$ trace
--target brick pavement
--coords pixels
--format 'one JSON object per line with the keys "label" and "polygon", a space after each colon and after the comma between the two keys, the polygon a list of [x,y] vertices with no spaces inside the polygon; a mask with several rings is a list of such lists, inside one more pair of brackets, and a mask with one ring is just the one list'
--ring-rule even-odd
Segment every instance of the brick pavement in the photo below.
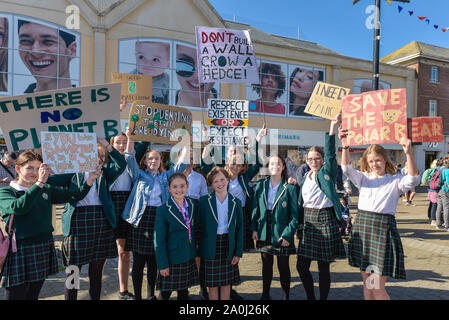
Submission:
{"label": "brick pavement", "polygon": [[[404,248],[407,277],[406,281],[390,280],[387,284],[387,290],[392,299],[413,300],[434,300],[449,299],[449,233],[439,230],[427,223],[427,202],[425,198],[425,193],[418,193],[414,202],[416,206],[408,207],[400,200],[396,217]],[[362,283],[358,269],[349,266],[347,260],[339,260],[331,265],[332,286],[328,298],[332,300],[363,300]],[[240,263],[240,272],[243,283],[235,288],[245,299],[256,299],[260,298],[262,282],[260,253],[245,253]],[[112,259],[107,262],[104,275],[102,299],[113,300],[117,298],[118,290],[117,259]],[[65,274],[62,269],[58,274],[47,279],[41,293],[40,298],[47,300],[64,300],[63,292],[64,286]],[[291,256],[290,265],[292,274],[291,299],[304,300],[306,297],[296,269],[296,256]],[[87,265],[81,271],[81,288],[78,296],[80,300],[89,299],[88,288]],[[277,269],[275,265],[271,294],[273,299],[279,299],[282,297]],[[60,248],[62,237],[60,233],[60,216],[56,221],[57,225],[55,238],[57,247]],[[199,286],[190,289],[192,299],[199,299]],[[318,281],[317,264],[313,262],[311,269],[315,281]],[[316,296],[319,297],[318,283],[315,283]],[[131,276],[129,282],[130,291],[133,292]],[[4,295],[4,290],[0,288],[0,300]],[[146,297],[146,289],[143,285],[143,297]],[[352,201],[356,203],[357,198],[353,196]],[[355,212],[354,208],[351,212]]]}

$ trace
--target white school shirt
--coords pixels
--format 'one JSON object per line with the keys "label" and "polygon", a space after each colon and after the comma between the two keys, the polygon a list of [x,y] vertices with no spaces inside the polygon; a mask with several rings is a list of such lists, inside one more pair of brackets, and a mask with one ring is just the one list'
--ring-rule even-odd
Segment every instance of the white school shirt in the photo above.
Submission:
{"label": "white school shirt", "polygon": [[393,175],[387,174],[379,177],[372,173],[367,173],[361,172],[353,168],[352,165],[342,165],[343,172],[359,190],[358,208],[361,210],[385,214],[395,215],[398,202],[400,195],[412,189],[420,183],[420,176],[414,176],[398,174]]}
{"label": "white school shirt", "polygon": [[322,192],[315,180],[314,176],[310,179],[312,173],[313,172],[309,171],[305,180],[301,190],[304,203],[303,206],[308,208],[317,209],[332,207],[333,205],[332,201]]}
{"label": "white school shirt", "polygon": [[222,204],[216,196],[216,200],[217,212],[218,225],[217,230],[217,234],[221,235],[222,234],[227,234],[228,232],[228,195]]}
{"label": "white school shirt", "polygon": [[9,185],[13,188],[18,191],[27,191],[30,189],[28,188],[27,188],[18,184],[14,181],[11,181]]}
{"label": "white school shirt", "polygon": [[200,197],[208,194],[207,184],[205,178],[199,173],[193,170],[191,170],[191,172],[187,178],[187,179],[189,186],[186,196],[198,200]]}
{"label": "white school shirt", "polygon": [[230,179],[228,192],[235,197],[236,197],[241,201],[242,207],[242,208],[245,206],[246,202],[246,195],[239,183],[238,178],[237,178],[233,180],[231,180]]}
{"label": "white school shirt", "polygon": [[131,177],[130,177],[128,172],[126,171],[124,171],[117,179],[111,189],[111,191],[130,191],[131,189],[132,182]]}
{"label": "white school shirt", "polygon": [[280,184],[280,182],[277,186],[273,187],[272,186],[271,182],[270,180],[269,187],[267,203],[267,209],[271,211],[274,203],[278,188],[279,188]]}
{"label": "white school shirt", "polygon": [[[99,198],[99,197],[96,184],[96,180],[95,180],[88,194],[81,200],[77,203],[77,207],[86,206],[102,206],[102,204]],[[89,172],[86,172],[84,176],[84,183],[86,182],[89,176]]]}
{"label": "white school shirt", "polygon": [[149,199],[147,203],[147,206],[151,206],[158,207],[162,205],[162,191],[159,184],[155,178],[153,189],[151,190]]}

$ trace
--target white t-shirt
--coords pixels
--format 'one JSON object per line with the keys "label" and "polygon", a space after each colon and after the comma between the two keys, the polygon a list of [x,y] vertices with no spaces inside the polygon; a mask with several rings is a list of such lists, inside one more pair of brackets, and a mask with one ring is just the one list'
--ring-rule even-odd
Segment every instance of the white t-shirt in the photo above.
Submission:
{"label": "white t-shirt", "polygon": [[128,172],[126,171],[124,171],[117,179],[111,189],[111,191],[130,191],[131,189],[132,182],[131,177],[130,177]]}
{"label": "white t-shirt", "polygon": [[333,205],[332,201],[322,192],[315,180],[315,177],[311,175],[314,172],[309,171],[303,185],[301,190],[304,203],[303,206],[308,208],[319,209],[326,208],[334,206]]}
{"label": "white t-shirt", "polygon": [[[102,204],[99,198],[98,192],[97,189],[96,182],[95,180],[88,194],[81,200],[77,203],[77,207],[86,206],[102,206]],[[89,176],[89,172],[88,172],[84,174],[84,180],[83,182],[84,184],[87,180]]]}
{"label": "white t-shirt", "polygon": [[346,166],[342,165],[343,172],[359,190],[358,208],[361,210],[385,214],[395,215],[398,202],[400,195],[412,189],[420,183],[420,176],[414,176],[398,174],[393,175],[387,174],[378,177],[375,173],[367,173],[361,172],[355,169],[350,165]]}

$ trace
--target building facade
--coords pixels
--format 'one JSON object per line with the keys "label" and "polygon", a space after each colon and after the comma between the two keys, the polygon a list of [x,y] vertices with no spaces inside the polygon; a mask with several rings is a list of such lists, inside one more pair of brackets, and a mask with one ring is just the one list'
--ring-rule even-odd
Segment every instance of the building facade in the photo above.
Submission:
{"label": "building facade", "polygon": [[[353,94],[369,90],[372,76],[372,62],[342,55],[317,43],[287,38],[266,33],[249,25],[223,20],[207,0],[77,0],[65,1],[10,0],[0,2],[0,20],[3,30],[3,67],[0,72],[3,76],[0,95],[16,95],[35,91],[98,84],[111,82],[111,72],[148,74],[153,77],[153,98],[155,102],[186,107],[192,111],[194,121],[204,123],[206,100],[213,97],[249,100],[254,106],[250,113],[249,126],[257,131],[265,123],[270,130],[276,130],[276,134],[279,152],[298,164],[304,151],[312,145],[324,146],[324,132],[328,131],[330,121],[305,114],[303,110],[318,80],[350,88]],[[197,75],[195,35],[195,26],[203,26],[250,30],[259,68],[261,82],[257,84],[230,84],[226,83],[200,84]],[[415,71],[407,67],[382,63],[380,67],[381,77],[381,88],[407,88],[408,117],[416,114],[416,86]],[[386,145],[396,163],[403,162],[402,148],[398,144]],[[353,149],[352,155],[354,162],[358,160],[365,147]],[[194,137],[201,138],[201,130],[194,127]],[[128,115],[122,112],[121,117],[125,125]],[[76,15],[78,8],[80,24],[76,26]],[[52,43],[46,43],[46,38],[52,37]]]}

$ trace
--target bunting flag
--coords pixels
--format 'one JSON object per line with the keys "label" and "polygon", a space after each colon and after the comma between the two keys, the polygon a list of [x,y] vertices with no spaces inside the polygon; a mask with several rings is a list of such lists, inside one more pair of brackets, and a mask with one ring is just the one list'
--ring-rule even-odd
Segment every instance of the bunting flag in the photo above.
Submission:
{"label": "bunting flag", "polygon": [[[417,17],[419,20],[427,22],[428,25],[430,25],[431,19],[425,16],[417,16]],[[397,5],[398,13],[401,13],[404,8],[403,6]],[[439,29],[439,24],[433,24],[434,29],[437,30]],[[445,32],[449,30],[449,27],[445,28],[440,28],[442,32]],[[410,15],[411,17],[414,13],[414,11],[410,10],[408,10],[409,17]],[[391,1],[392,0],[388,0],[387,1],[390,5]]]}

